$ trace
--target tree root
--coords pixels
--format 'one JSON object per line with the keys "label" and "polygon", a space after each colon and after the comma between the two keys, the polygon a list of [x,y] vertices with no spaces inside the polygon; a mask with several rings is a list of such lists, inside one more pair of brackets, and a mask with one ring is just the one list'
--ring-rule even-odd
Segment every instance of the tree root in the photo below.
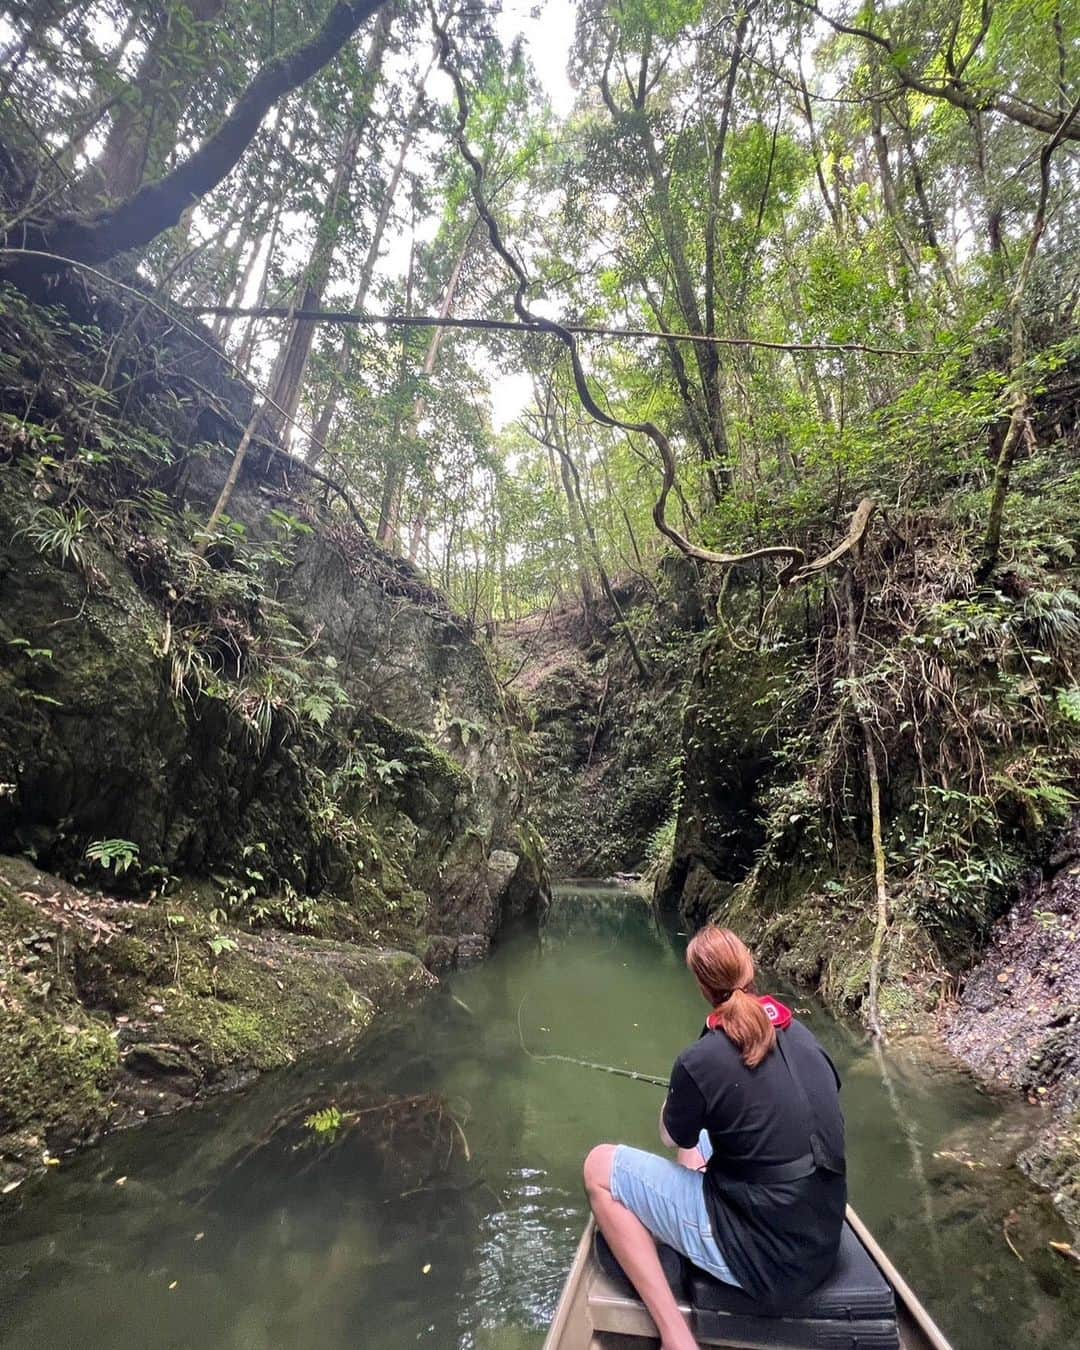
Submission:
{"label": "tree root", "polygon": [[868,782],[876,905],[875,924],[871,948],[866,1014],[871,1031],[876,1038],[883,1038],[879,1007],[882,954],[889,923],[889,905],[881,814],[880,773],[872,729],[866,717],[857,683],[857,625],[854,596],[854,572],[850,567],[845,576],[848,636],[848,675],[852,688],[854,709],[863,739]]}

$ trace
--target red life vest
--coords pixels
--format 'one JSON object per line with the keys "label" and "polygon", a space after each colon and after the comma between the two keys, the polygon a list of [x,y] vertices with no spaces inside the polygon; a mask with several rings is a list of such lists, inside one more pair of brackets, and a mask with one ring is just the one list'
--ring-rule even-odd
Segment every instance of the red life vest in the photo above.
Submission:
{"label": "red life vest", "polygon": [[[793,1020],[793,1014],[789,1008],[771,996],[758,996],[758,1001],[777,1030],[787,1028]],[[722,1009],[710,1013],[706,1020],[706,1024],[710,1030],[716,1030],[722,1026]]]}

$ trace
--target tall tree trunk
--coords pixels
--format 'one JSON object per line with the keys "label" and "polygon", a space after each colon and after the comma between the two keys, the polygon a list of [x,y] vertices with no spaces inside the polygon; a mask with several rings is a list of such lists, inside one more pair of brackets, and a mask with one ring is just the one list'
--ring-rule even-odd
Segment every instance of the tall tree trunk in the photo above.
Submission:
{"label": "tall tree trunk", "polygon": [[[559,452],[557,458],[558,468],[555,467],[556,452],[553,439],[557,433],[557,414],[553,390],[549,385],[546,394],[534,380],[534,396],[538,408],[542,409],[543,436],[541,442],[548,453],[549,463],[561,486],[566,500],[568,521],[573,544],[579,584],[587,629],[592,632],[596,599],[590,569],[590,557],[585,543],[583,521],[567,456]],[[566,444],[565,428],[562,440]]]}
{"label": "tall tree trunk", "polygon": [[951,298],[956,302],[962,298],[957,281],[940,241],[920,159],[913,135],[906,103],[902,103],[903,114],[890,104],[889,109],[900,131],[907,164],[916,198],[919,205],[922,234],[933,254],[939,274]]}
{"label": "tall tree trunk", "polygon": [[[254,408],[244,429],[225,480],[204,529],[202,539],[197,542],[195,550],[200,556],[205,554],[220,521],[227,511],[234,489],[252,442],[259,436],[267,414],[268,401],[262,401]],[[279,348],[272,377],[271,385],[279,372],[284,350]]]}
{"label": "tall tree trunk", "polygon": [[140,187],[148,166],[156,168],[154,146],[169,151],[175,144],[178,124],[196,79],[191,58],[204,56],[208,26],[221,15],[226,0],[186,0],[186,6],[196,25],[194,33],[183,24],[177,35],[173,8],[164,6],[159,25],[148,43],[132,83],[130,96],[121,102],[115,114],[102,153],[88,174],[92,195],[115,201],[131,197]]}
{"label": "tall tree trunk", "polygon": [[[686,332],[698,336],[709,336],[702,319],[694,273],[690,265],[684,222],[671,197],[669,177],[645,113],[649,50],[642,54],[637,89],[629,112],[614,98],[608,76],[615,48],[613,43],[600,82],[601,95],[614,123],[635,136],[643,152],[653,190],[653,196],[675,288],[677,304]],[[693,352],[700,386],[701,414],[690,422],[706,432],[699,448],[711,499],[716,502],[733,477],[722,397],[720,355],[715,343],[695,343]]]}
{"label": "tall tree trunk", "polygon": [[596,599],[588,564],[588,557],[583,537],[581,515],[575,493],[569,466],[565,457],[560,457],[560,478],[567,502],[568,515],[577,563],[579,583],[588,630],[592,630]]}
{"label": "tall tree trunk", "polygon": [[[461,274],[475,230],[475,221],[467,233],[455,260],[445,288],[438,316],[443,320],[451,314]],[[426,527],[432,500],[431,487],[426,487],[423,492],[420,505],[412,522],[408,555],[411,562],[415,562]],[[437,327],[432,332],[422,370],[425,380],[429,379],[434,371],[445,330]],[[427,404],[426,397],[421,393],[415,400],[411,420],[411,437],[415,438],[426,411]],[[400,507],[400,496],[404,485],[402,475],[397,484],[398,510]]]}
{"label": "tall tree trunk", "polygon": [[1080,96],[1065,114],[1056,133],[1045,142],[1040,151],[1040,183],[1035,214],[1023,258],[1010,294],[1011,345],[1010,356],[1009,421],[1005,437],[996,461],[981,559],[976,575],[980,581],[986,581],[994,570],[999,556],[1005,504],[1010,484],[1012,468],[1021,443],[1034,440],[1030,419],[1031,397],[1029,380],[1024,370],[1027,348],[1023,311],[1023,301],[1046,225],[1052,156],[1062,140],[1066,130],[1080,109]]}
{"label": "tall tree trunk", "polygon": [[[285,203],[285,193],[280,189],[275,195],[270,227],[255,304],[258,309],[265,304],[269,287]],[[250,369],[258,332],[259,319],[253,316],[247,324],[236,358],[237,365],[246,371]],[[294,121],[285,147],[284,162],[286,166],[289,162],[298,132],[298,124]],[[262,250],[257,247],[249,259],[244,284],[245,292],[254,268]]]}
{"label": "tall tree trunk", "polygon": [[642,678],[649,678],[649,669],[628,625],[603,561],[593,521],[582,494],[580,475],[569,449],[565,420],[560,428],[553,391],[550,388],[544,402],[540,435],[533,433],[535,439],[558,455],[565,476],[563,482],[569,480],[571,498],[578,511],[585,533],[592,562],[616,623],[625,639],[632,658]]}
{"label": "tall tree trunk", "polygon": [[[380,500],[379,515],[375,539],[387,549],[397,550],[397,512],[400,498],[398,486],[403,475],[401,448],[402,408],[399,398],[395,406],[387,447],[387,459]],[[415,274],[416,251],[415,236],[415,210],[413,220],[413,239],[410,251],[405,291],[405,312],[411,312]],[[406,328],[402,331],[398,375],[399,389],[404,389],[408,371],[408,343],[409,333]]]}
{"label": "tall tree trunk", "polygon": [[[395,10],[390,6],[381,12],[373,31],[363,68],[363,80],[354,97],[350,123],[343,135],[322,215],[304,274],[299,309],[319,309],[329,277],[334,251],[340,235],[339,210],[354,174],[361,140],[370,116],[373,95],[379,81]],[[288,331],[277,381],[271,392],[272,404],[265,426],[267,438],[281,443],[296,412],[317,326],[310,321],[296,320]]]}
{"label": "tall tree trunk", "polygon": [[[276,218],[276,200],[281,193],[265,193],[266,181],[262,180],[257,184],[252,184],[234,243],[230,249],[225,284],[226,305],[242,305],[252,278],[268,223]],[[279,105],[266,151],[268,160],[272,162],[280,150],[283,116]],[[216,316],[211,328],[216,339],[223,343],[230,332],[234,320],[227,316]],[[290,151],[295,128],[290,136],[289,147]],[[217,294],[223,293],[219,286]],[[193,299],[188,303],[199,303]]]}
{"label": "tall tree trunk", "polygon": [[[906,300],[910,300],[910,279],[917,280],[919,272],[919,260],[909,237],[897,193],[888,144],[884,129],[880,99],[875,96],[871,101],[871,129],[883,204],[905,262],[901,279],[901,288]],[[876,96],[880,89],[880,70],[875,66],[874,79]]]}
{"label": "tall tree trunk", "polygon": [[[396,162],[382,197],[353,301],[353,309],[359,312],[363,310],[378,261],[382,241],[404,169],[405,162],[421,118],[423,103],[423,80],[408,118]],[[306,458],[309,464],[315,464],[328,444],[334,415],[341,388],[349,367],[350,347],[347,335],[342,338],[333,363],[327,392],[310,440]]]}

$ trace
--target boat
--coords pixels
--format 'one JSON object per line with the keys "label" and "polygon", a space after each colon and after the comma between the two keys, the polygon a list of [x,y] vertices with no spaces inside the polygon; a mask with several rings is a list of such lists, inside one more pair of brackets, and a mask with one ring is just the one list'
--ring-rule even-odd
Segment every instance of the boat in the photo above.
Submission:
{"label": "boat", "polygon": [[[951,1350],[950,1344],[854,1211],[848,1208],[836,1273],[785,1316],[766,1316],[740,1291],[692,1269],[673,1285],[679,1304],[701,1347],[728,1347],[743,1350]],[[606,1252],[591,1216],[575,1253],[543,1350],[648,1350],[659,1342],[652,1318]]]}

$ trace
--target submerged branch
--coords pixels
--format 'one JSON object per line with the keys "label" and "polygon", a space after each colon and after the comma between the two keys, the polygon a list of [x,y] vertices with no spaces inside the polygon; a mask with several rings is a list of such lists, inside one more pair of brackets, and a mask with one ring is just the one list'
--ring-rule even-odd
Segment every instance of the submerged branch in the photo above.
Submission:
{"label": "submerged branch", "polygon": [[556,1053],[539,1054],[530,1050],[525,1042],[522,1021],[522,1013],[526,1001],[524,997],[519,1006],[517,1018],[520,1048],[530,1059],[540,1062],[548,1061],[566,1063],[591,1070],[629,1078],[667,1089],[669,1085],[668,1079],[628,1069],[597,1063],[574,1057]]}

